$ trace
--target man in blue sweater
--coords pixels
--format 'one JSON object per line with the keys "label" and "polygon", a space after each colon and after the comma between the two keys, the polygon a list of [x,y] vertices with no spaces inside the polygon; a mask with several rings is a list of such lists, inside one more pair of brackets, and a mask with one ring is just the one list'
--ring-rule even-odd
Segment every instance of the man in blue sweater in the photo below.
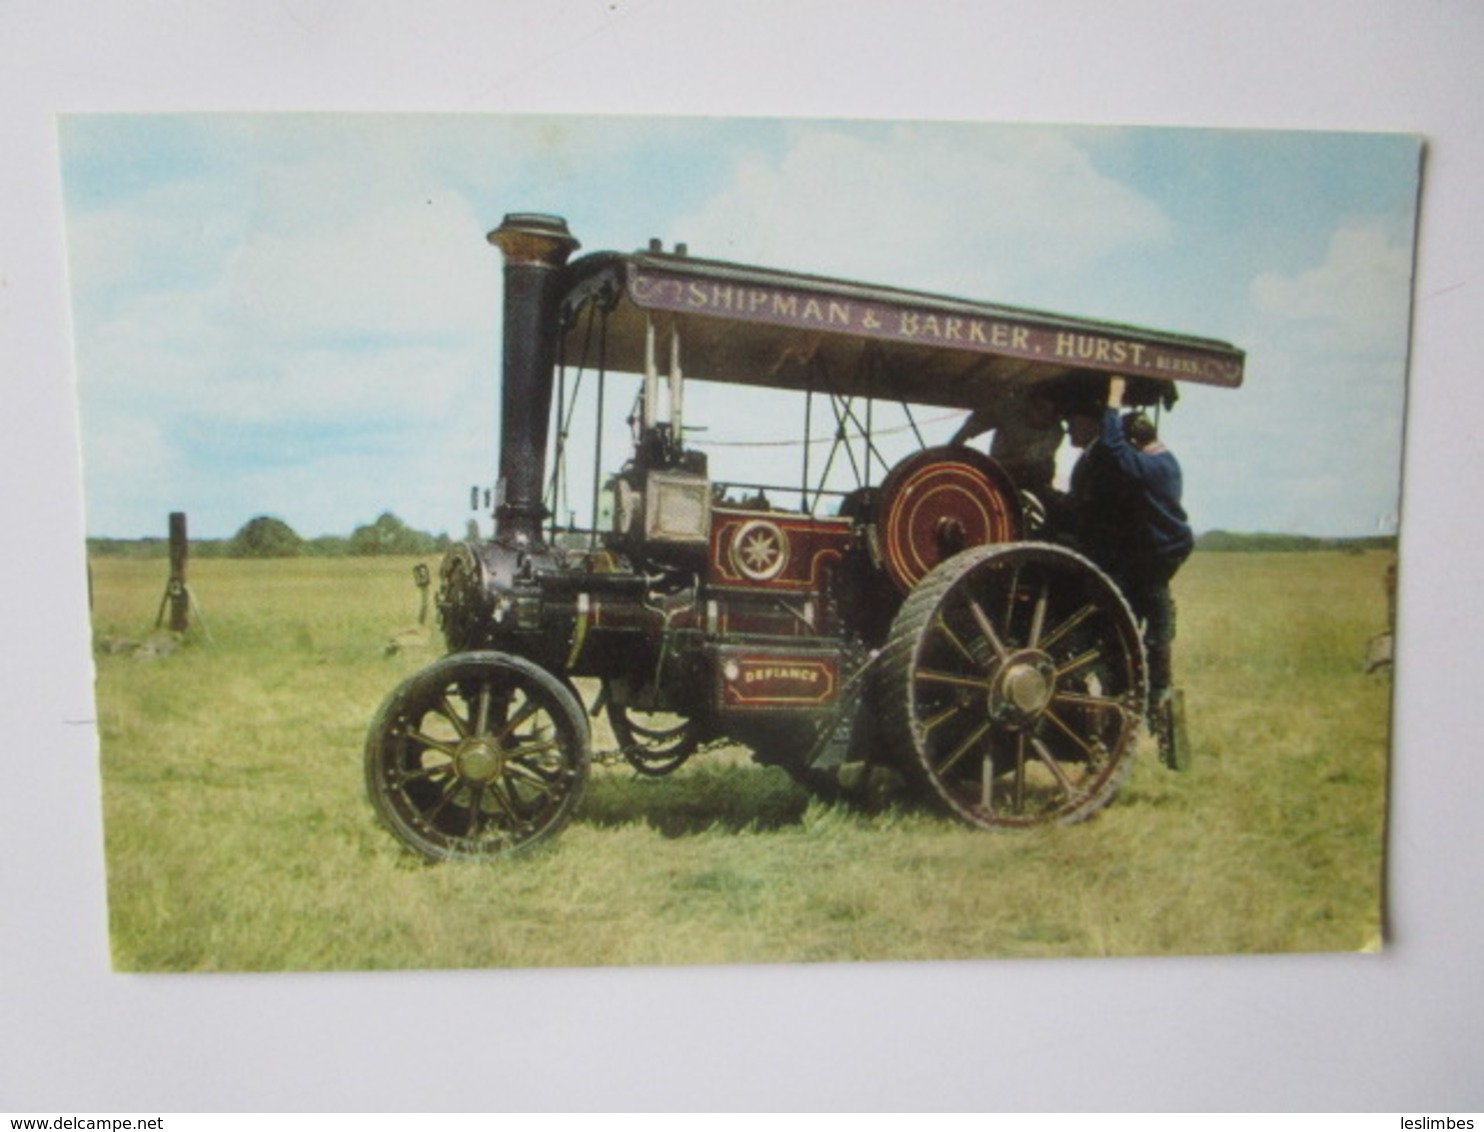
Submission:
{"label": "man in blue sweater", "polygon": [[1120,419],[1117,407],[1122,403],[1125,380],[1111,377],[1106,405],[1076,405],[1067,411],[1069,438],[1084,452],[1072,472],[1070,501],[1075,544],[1116,582],[1143,626],[1144,640],[1150,668],[1151,706],[1157,708],[1169,694],[1172,683],[1171,645],[1175,634],[1175,611],[1169,583],[1193,548],[1193,535],[1181,503],[1182,471],[1173,454],[1159,441],[1152,422],[1139,412]]}

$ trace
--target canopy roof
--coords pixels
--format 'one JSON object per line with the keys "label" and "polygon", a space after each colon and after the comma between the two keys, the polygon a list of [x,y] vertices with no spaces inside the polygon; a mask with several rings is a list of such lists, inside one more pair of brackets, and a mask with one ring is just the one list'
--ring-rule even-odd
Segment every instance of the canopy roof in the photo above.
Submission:
{"label": "canopy roof", "polygon": [[[599,253],[576,260],[564,270],[563,309],[574,331],[565,336],[563,360],[572,365],[597,363],[596,348],[576,324],[589,301],[609,306],[603,362],[608,370],[644,372],[646,324],[652,320],[660,334],[662,370],[666,368],[669,331],[678,329],[685,376],[720,382],[818,391],[964,409],[981,406],[1012,383],[1075,383],[1075,373],[1114,374],[1162,383],[1184,381],[1226,387],[1241,385],[1245,353],[1225,342],[955,298],[656,252],[631,254]],[[1155,400],[1162,385],[1139,382]]]}

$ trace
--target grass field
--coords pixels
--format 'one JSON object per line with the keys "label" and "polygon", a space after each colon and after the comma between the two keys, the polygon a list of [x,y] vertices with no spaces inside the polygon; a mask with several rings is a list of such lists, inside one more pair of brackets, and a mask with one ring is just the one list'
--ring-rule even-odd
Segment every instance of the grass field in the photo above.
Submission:
{"label": "grass field", "polygon": [[1084,825],[991,835],[918,811],[866,815],[814,802],[782,774],[725,751],[702,756],[666,780],[640,779],[625,768],[596,767],[582,814],[548,847],[500,865],[422,865],[379,827],[363,792],[364,733],[379,702],[400,679],[438,654],[436,648],[384,654],[389,635],[416,622],[410,559],[196,560],[190,578],[205,621],[179,650],[149,660],[101,647],[114,638],[144,639],[153,623],[167,573],[164,562],[98,558],[92,563],[101,767],[114,966],[127,971],[334,969],[882,960],[1338,950],[1374,947],[1380,935],[1390,678],[1361,673],[1367,638],[1385,626],[1384,554],[1197,554],[1175,582],[1181,617],[1176,669],[1186,690],[1195,767],[1185,775],[1164,771],[1146,742],[1129,783],[1111,807]]}

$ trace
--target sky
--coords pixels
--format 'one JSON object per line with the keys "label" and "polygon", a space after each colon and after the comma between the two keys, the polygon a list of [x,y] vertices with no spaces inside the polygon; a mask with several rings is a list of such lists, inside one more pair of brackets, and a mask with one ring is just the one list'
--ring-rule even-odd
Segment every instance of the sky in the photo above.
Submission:
{"label": "sky", "polygon": [[[59,126],[89,535],[163,536],[169,511],[186,511],[194,538],[228,537],[256,514],[277,515],[305,537],[347,533],[389,509],[418,529],[464,533],[471,485],[491,483],[498,456],[501,259],[484,237],[508,211],[564,215],[585,252],[687,242],[691,253],[1227,340],[1248,352],[1245,384],[1236,390],[1187,385],[1161,432],[1184,466],[1187,508],[1195,528],[1349,536],[1396,532],[1420,142],[1414,135],[788,119],[201,114],[63,116]],[[698,382],[687,395],[687,422],[704,425],[713,476],[754,479],[769,450],[726,446],[797,431],[803,405]],[[621,461],[623,406],[611,409],[609,472]],[[924,430],[930,443],[946,440],[958,422],[937,412]]]}

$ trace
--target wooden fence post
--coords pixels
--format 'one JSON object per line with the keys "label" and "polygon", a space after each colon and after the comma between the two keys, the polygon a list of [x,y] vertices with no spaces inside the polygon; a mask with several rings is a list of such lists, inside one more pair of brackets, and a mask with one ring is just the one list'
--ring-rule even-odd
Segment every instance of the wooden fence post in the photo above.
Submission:
{"label": "wooden fence post", "polygon": [[186,515],[182,512],[172,512],[169,516],[170,575],[155,627],[160,628],[164,620],[167,606],[169,611],[169,630],[184,633],[188,627],[190,600],[186,582],[186,569],[188,548]]}

